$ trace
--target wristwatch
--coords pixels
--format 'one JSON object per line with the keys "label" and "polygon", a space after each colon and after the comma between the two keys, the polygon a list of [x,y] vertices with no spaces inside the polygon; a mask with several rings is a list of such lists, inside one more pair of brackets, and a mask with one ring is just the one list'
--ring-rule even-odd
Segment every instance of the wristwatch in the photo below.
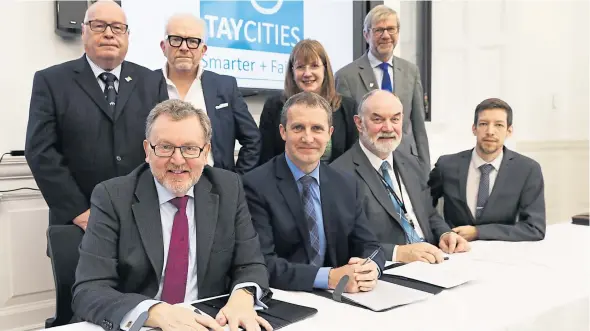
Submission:
{"label": "wristwatch", "polygon": [[240,288],[243,290],[254,297],[256,296],[256,287],[254,286],[247,286],[249,287]]}

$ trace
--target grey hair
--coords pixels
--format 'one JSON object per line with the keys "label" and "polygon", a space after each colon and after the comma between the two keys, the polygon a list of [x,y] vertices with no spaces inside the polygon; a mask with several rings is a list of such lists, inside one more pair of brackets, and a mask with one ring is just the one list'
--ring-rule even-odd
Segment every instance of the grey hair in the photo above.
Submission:
{"label": "grey hair", "polygon": [[397,99],[401,102],[401,101],[398,96],[390,92],[383,90],[378,89],[374,89],[365,94],[362,98],[358,106],[357,113],[358,116],[362,118],[363,114],[364,116],[365,107],[366,109],[365,104],[369,98],[379,93],[390,93]]}
{"label": "grey hair", "polygon": [[190,18],[196,21],[201,27],[203,31],[202,44],[206,44],[208,37],[208,31],[206,21],[201,18],[194,15],[190,13],[178,13],[169,17],[167,21],[166,22],[164,34],[168,36],[168,27],[171,21],[178,18]]}
{"label": "grey hair", "polygon": [[204,133],[206,143],[210,143],[212,136],[212,129],[210,119],[204,110],[194,107],[191,103],[176,99],[170,99],[157,104],[150,112],[146,121],[146,129],[145,131],[146,139],[149,139],[155,120],[161,115],[165,114],[171,117],[175,121],[179,121],[194,116],[198,118]]}
{"label": "grey hair", "polygon": [[364,23],[364,29],[363,27],[364,32],[369,32],[373,24],[388,18],[389,16],[394,15],[396,16],[398,31],[400,28],[400,23],[399,16],[396,11],[385,5],[378,5],[369,11],[365,18]]}
{"label": "grey hair", "polygon": [[333,122],[332,117],[333,110],[328,101],[321,96],[315,93],[303,91],[292,96],[286,101],[282,109],[280,117],[280,124],[284,127],[286,127],[287,121],[287,113],[290,108],[295,105],[303,105],[307,107],[320,107],[325,110],[328,119],[328,123],[331,128]]}

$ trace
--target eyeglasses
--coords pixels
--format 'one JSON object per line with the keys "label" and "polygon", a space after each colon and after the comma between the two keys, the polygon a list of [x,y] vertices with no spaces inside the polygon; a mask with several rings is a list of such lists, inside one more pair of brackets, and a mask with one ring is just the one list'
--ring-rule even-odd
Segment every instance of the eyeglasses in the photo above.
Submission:
{"label": "eyeglasses", "polygon": [[200,44],[202,43],[202,39],[201,38],[191,37],[184,37],[173,35],[168,35],[166,38],[171,47],[180,47],[185,40],[186,44],[189,49],[195,49],[199,48]]}
{"label": "eyeglasses", "polygon": [[107,27],[110,27],[113,34],[124,34],[126,33],[128,29],[128,25],[127,24],[115,22],[116,23],[109,23],[99,20],[92,20],[90,21],[84,23],[84,24],[89,26],[92,31],[101,33],[105,31]]}
{"label": "eyeglasses", "polygon": [[199,158],[204,148],[196,146],[179,146],[179,147],[168,144],[163,144],[153,145],[150,143],[151,148],[154,150],[154,154],[159,157],[172,157],[176,149],[180,149],[181,155],[185,158]]}
{"label": "eyeglasses", "polygon": [[304,72],[309,68],[310,71],[318,71],[323,70],[324,65],[323,64],[313,63],[315,64],[307,65],[297,65],[293,67],[295,71]]}
{"label": "eyeglasses", "polygon": [[396,35],[399,31],[399,30],[398,26],[392,26],[394,27],[380,28],[372,28],[372,31],[374,35],[378,37],[382,36],[385,31],[390,35]]}

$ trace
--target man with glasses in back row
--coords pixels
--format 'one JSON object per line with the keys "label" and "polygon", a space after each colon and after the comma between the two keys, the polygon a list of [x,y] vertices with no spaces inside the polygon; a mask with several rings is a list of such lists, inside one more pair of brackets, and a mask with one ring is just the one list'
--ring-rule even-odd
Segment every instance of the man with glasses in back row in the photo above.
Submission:
{"label": "man with glasses in back row", "polygon": [[379,89],[392,92],[399,98],[403,106],[404,117],[402,127],[404,138],[400,146],[401,150],[418,158],[422,163],[425,179],[430,171],[430,161],[429,146],[425,124],[424,96],[418,66],[396,56],[393,53],[399,39],[400,27],[399,15],[392,9],[384,5],[378,5],[367,14],[364,21],[363,34],[366,41],[369,45],[369,50],[362,56],[338,71],[335,75],[337,91],[343,95],[355,98],[359,104],[365,94],[372,90]]}
{"label": "man with glasses in back row", "polygon": [[111,1],[102,1],[92,4],[87,10],[82,27],[82,37],[85,53],[81,58],[50,67],[35,73],[30,104],[29,117],[26,138],[25,155],[37,184],[40,189],[49,208],[49,225],[74,224],[85,230],[88,222],[91,193],[96,184],[113,177],[126,175],[143,162],[143,152],[141,145],[144,135],[145,120],[150,110],[158,103],[166,99],[165,83],[162,77],[148,69],[124,60],[128,49],[129,30],[124,12],[119,5]]}
{"label": "man with glasses in back row", "polygon": [[[171,17],[167,22],[165,39],[160,42],[160,46],[167,61],[161,72],[166,80],[168,95],[170,99],[178,99],[192,103],[196,107],[206,111],[211,121],[213,128],[212,149],[207,162],[210,166],[221,168],[243,174],[254,168],[258,163],[261,151],[261,137],[256,123],[238,89],[236,79],[230,76],[222,75],[205,70],[201,64],[201,60],[207,50],[206,40],[207,32],[206,25],[204,21],[191,14],[178,14]],[[235,143],[237,139],[241,146],[236,162],[234,156]]]}

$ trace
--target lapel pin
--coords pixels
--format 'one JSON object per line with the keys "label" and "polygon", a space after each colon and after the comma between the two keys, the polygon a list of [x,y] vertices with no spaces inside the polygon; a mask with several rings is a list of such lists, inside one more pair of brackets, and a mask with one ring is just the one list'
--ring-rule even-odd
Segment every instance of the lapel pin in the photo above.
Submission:
{"label": "lapel pin", "polygon": [[129,82],[133,79],[129,76],[128,76],[124,79],[128,82]]}
{"label": "lapel pin", "polygon": [[372,88],[374,85],[374,83],[370,83],[369,86],[370,87]]}

